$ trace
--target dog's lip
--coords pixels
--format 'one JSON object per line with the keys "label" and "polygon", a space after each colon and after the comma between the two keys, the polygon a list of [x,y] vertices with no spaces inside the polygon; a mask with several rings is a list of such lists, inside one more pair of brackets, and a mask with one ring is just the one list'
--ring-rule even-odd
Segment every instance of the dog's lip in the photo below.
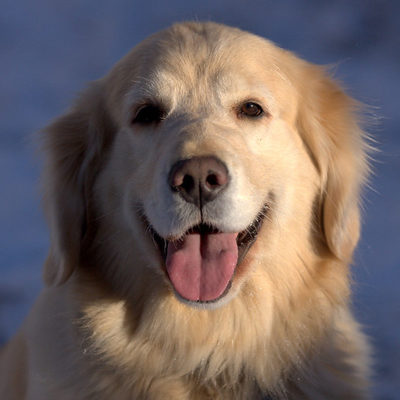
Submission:
{"label": "dog's lip", "polygon": [[[145,226],[146,231],[149,232],[155,244],[159,251],[163,264],[164,269],[167,255],[168,242],[172,241],[179,240],[189,233],[198,233],[202,234],[219,233],[223,232],[215,226],[210,224],[204,223],[197,224],[191,227],[179,238],[164,238],[158,234],[146,217],[144,213],[141,213],[141,218]],[[236,240],[238,248],[238,259],[236,268],[241,264],[250,249],[255,242],[267,214],[269,207],[267,203],[265,203],[251,224],[245,229],[239,232]]]}
{"label": "dog's lip", "polygon": [[251,224],[244,230],[240,232],[237,237],[237,241],[239,252],[237,266],[241,264],[247,253],[255,242],[258,236],[260,230],[267,215],[269,207],[267,203],[265,203]]}

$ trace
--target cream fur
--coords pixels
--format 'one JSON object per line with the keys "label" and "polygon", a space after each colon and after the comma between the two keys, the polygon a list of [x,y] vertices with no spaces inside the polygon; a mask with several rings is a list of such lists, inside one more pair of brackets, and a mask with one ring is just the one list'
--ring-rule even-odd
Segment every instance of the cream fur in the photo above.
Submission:
{"label": "cream fur", "polygon": [[[183,23],[148,38],[129,53],[104,78],[92,84],[69,111],[51,124],[44,133],[46,160],[43,182],[52,243],[43,274],[47,285],[17,336],[2,351],[0,361],[0,397],[11,400],[166,399],[262,399],[265,395],[275,399],[368,399],[369,347],[349,309],[349,266],[359,235],[359,192],[368,172],[365,137],[356,120],[357,105],[321,68],[303,61],[266,40],[237,29],[211,23]],[[266,217],[256,241],[237,270],[229,295],[214,305],[193,307],[178,301],[162,268],[160,255],[142,221],[143,214],[160,236],[177,238],[201,220],[198,208],[171,194],[166,182],[167,173],[176,160],[205,155],[217,156],[226,163],[232,179],[229,188],[218,198],[203,208],[203,221],[215,224],[221,231],[236,232],[247,229],[267,201]],[[135,107],[149,101],[160,103],[168,110],[165,120],[150,126],[131,125]],[[245,101],[257,101],[267,113],[257,121],[237,117],[237,105]]]}

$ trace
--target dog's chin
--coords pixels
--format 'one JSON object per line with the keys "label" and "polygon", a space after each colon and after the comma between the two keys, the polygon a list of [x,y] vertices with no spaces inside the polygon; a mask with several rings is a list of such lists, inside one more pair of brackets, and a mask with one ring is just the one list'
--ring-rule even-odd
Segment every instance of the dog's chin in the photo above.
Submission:
{"label": "dog's chin", "polygon": [[[165,238],[158,234],[144,214],[141,214],[144,230],[148,232],[157,252],[161,267],[165,274],[172,288],[177,299],[183,303],[199,309],[214,309],[227,303],[236,295],[238,288],[235,281],[248,252],[256,241],[261,228],[268,212],[269,206],[265,204],[250,225],[240,232],[232,233],[223,232],[216,226],[204,223],[196,224],[182,233],[178,239]],[[195,287],[200,286],[193,294],[190,285],[192,279]],[[190,254],[191,248],[195,248],[194,254]],[[201,275],[200,278],[196,275],[197,271]],[[201,264],[194,268],[192,265]],[[189,272],[194,269],[196,272]]]}

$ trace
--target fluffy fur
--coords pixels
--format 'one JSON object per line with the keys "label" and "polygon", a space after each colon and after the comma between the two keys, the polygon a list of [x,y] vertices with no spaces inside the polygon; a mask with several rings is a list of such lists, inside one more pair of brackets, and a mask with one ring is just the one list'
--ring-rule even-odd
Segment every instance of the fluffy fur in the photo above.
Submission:
{"label": "fluffy fur", "polygon": [[[43,179],[45,206],[51,231],[51,247],[44,271],[46,286],[21,329],[2,352],[0,362],[0,395],[7,400],[200,399],[368,399],[369,348],[349,308],[349,267],[360,230],[359,196],[368,172],[365,136],[358,125],[357,104],[331,79],[323,68],[306,62],[266,40],[237,29],[211,23],[183,23],[154,35],[137,46],[104,77],[87,88],[70,110],[47,127],[44,136],[46,163]],[[258,214],[267,203],[263,224],[255,242],[236,271],[229,294],[212,304],[189,304],[176,297],[151,234],[152,228],[163,238],[180,238],[189,227],[204,221],[230,233],[246,230]],[[168,188],[165,178],[175,160],[212,155],[224,160],[232,179],[229,188],[200,215],[196,207],[175,196]],[[150,103],[161,105],[166,114],[158,123],[144,124],[132,123],[139,106]],[[258,120],[241,116],[238,109],[245,100],[259,103],[265,112]]]}

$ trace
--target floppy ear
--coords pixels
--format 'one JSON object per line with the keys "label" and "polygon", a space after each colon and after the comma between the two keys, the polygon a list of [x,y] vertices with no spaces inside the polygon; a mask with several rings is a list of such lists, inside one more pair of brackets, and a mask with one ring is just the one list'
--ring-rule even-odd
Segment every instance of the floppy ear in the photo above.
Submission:
{"label": "floppy ear", "polygon": [[326,243],[330,251],[338,258],[349,262],[360,235],[360,190],[365,181],[369,171],[367,159],[367,149],[366,136],[359,126],[358,114],[360,107],[357,102],[345,94],[341,88],[328,76],[323,68],[307,64],[306,76],[300,89],[301,97],[299,108],[298,121],[300,131],[320,172],[321,180],[321,219],[320,223]]}
{"label": "floppy ear", "polygon": [[45,265],[43,274],[45,283],[49,285],[59,285],[67,280],[79,262],[83,238],[87,232],[90,207],[90,194],[95,176],[99,169],[100,156],[110,135],[110,123],[103,106],[102,95],[102,88],[100,83],[94,83],[78,100],[72,109],[49,125],[44,131],[44,149],[46,160],[43,177],[44,195],[44,204],[51,231],[51,247]]}

